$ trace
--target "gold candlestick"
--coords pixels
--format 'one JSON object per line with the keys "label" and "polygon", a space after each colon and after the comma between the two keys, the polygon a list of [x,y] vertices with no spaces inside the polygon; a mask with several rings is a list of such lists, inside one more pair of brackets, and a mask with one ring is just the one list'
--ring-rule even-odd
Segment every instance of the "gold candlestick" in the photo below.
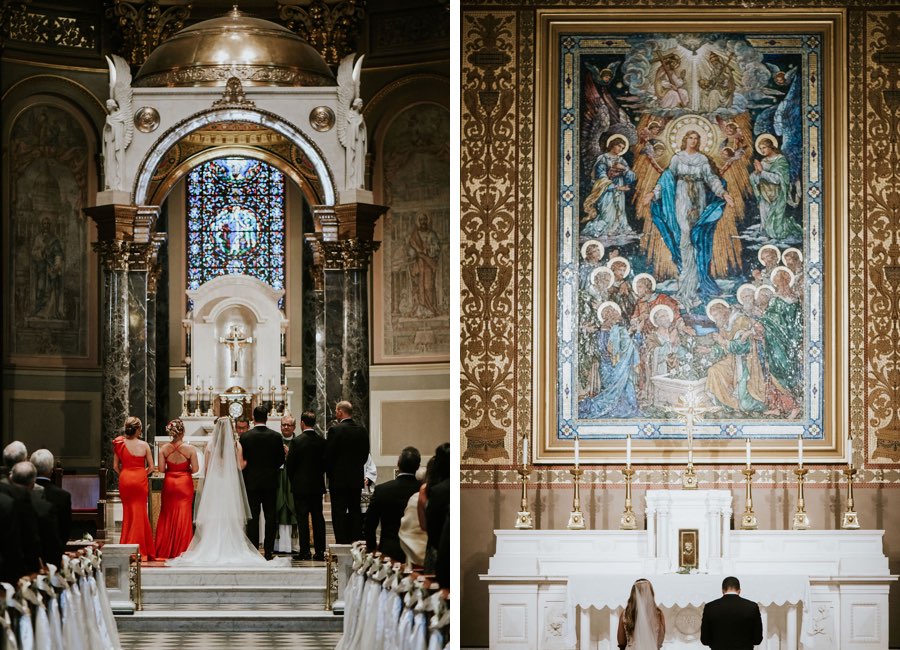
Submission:
{"label": "gold candlestick", "polygon": [[741,528],[747,530],[755,530],[759,526],[753,509],[752,498],[752,478],[756,472],[749,464],[745,469],[741,470],[746,478],[746,503],[745,510],[741,519]]}
{"label": "gold candlestick", "polygon": [[625,478],[625,507],[620,522],[620,529],[625,530],[635,530],[637,526],[636,517],[632,509],[632,495],[631,488],[632,478],[635,472],[629,465],[622,472]]}
{"label": "gold candlestick", "polygon": [[211,383],[209,389],[208,403],[208,407],[206,415],[207,417],[211,417],[214,415],[213,408],[213,387]]}
{"label": "gold candlestick", "polygon": [[182,397],[183,403],[181,415],[179,416],[183,418],[188,417],[189,413],[188,411],[188,407],[190,391],[191,390],[190,386],[186,386],[182,392]]}
{"label": "gold candlestick", "polygon": [[527,490],[527,480],[530,473],[530,469],[526,464],[517,469],[522,484],[521,491],[520,511],[518,512],[515,527],[517,529],[534,529],[532,513],[528,510]]}
{"label": "gold candlestick", "polygon": [[573,507],[568,521],[567,528],[571,530],[581,530],[585,529],[585,524],[583,514],[580,509],[580,494],[579,477],[583,474],[584,470],[577,468],[569,470],[572,475],[574,484],[574,490]]}
{"label": "gold candlestick", "polygon": [[794,515],[792,528],[795,530],[805,530],[810,528],[810,521],[808,515],[805,510],[804,487],[805,476],[809,471],[801,466],[793,470],[798,479],[798,499],[797,510]]}
{"label": "gold candlestick", "polygon": [[200,417],[201,413],[201,390],[200,386],[195,387],[196,395],[196,407],[193,415],[196,417]]}
{"label": "gold candlestick", "polygon": [[848,491],[847,510],[843,513],[841,527],[843,529],[859,529],[860,527],[858,516],[854,508],[853,485],[853,476],[859,471],[855,468],[851,466],[842,470],[847,479]]}

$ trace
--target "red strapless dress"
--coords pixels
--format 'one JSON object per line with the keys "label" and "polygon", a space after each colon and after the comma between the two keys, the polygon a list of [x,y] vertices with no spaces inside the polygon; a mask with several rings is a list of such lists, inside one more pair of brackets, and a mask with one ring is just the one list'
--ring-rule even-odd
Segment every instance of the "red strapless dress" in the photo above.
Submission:
{"label": "red strapless dress", "polygon": [[160,559],[177,557],[187,549],[192,539],[193,533],[192,518],[194,491],[194,486],[190,468],[190,460],[179,463],[166,461],[166,468],[162,491],[162,503],[156,531],[156,557]]}
{"label": "red strapless dress", "polygon": [[149,482],[145,467],[145,457],[132,455],[125,446],[123,437],[114,439],[114,449],[122,464],[119,476],[119,491],[123,509],[123,519],[119,544],[139,544],[141,554],[143,559],[154,559],[155,553],[153,534],[148,515],[148,504]]}

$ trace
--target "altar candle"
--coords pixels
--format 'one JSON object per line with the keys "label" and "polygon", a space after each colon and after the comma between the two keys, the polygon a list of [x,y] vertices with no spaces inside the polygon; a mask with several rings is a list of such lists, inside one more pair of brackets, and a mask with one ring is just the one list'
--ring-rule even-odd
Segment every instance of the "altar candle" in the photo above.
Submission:
{"label": "altar candle", "polygon": [[522,461],[523,466],[527,466],[528,462],[528,439],[527,435],[523,437]]}
{"label": "altar candle", "polygon": [[751,466],[751,444],[749,436],[746,440],[746,464],[748,468]]}
{"label": "altar candle", "polygon": [[577,433],[575,436],[575,468],[578,469],[580,457],[580,439]]}
{"label": "altar candle", "polygon": [[799,466],[802,470],[803,464],[803,442],[802,433],[798,437],[798,446]]}
{"label": "altar candle", "polygon": [[629,469],[631,465],[632,442],[631,440],[630,433],[626,438],[626,464]]}

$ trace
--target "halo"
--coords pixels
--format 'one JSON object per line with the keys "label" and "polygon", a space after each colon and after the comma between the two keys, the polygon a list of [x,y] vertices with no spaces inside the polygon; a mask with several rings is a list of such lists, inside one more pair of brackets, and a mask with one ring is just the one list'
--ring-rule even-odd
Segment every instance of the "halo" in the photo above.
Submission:
{"label": "halo", "polygon": [[582,259],[587,259],[586,254],[588,246],[593,245],[597,245],[600,250],[600,257],[602,258],[605,253],[605,248],[602,243],[595,239],[591,239],[586,241],[581,247],[581,253]]}
{"label": "halo", "polygon": [[606,144],[606,150],[608,151],[612,142],[616,140],[621,140],[624,144],[625,148],[623,150],[619,155],[621,155],[627,152],[629,148],[629,144],[628,140],[624,135],[620,134],[613,134],[607,139]]}
{"label": "halo", "polygon": [[754,296],[753,300],[755,300],[756,290],[757,292],[757,287],[750,283],[745,283],[738,288],[736,292],[736,298],[739,304],[746,304],[740,300],[741,292],[746,288],[750,288],[753,292]]}
{"label": "halo", "polygon": [[796,253],[802,263],[803,259],[803,253],[798,249],[793,247],[785,250],[781,255],[781,259],[784,260],[785,256],[790,252]]}
{"label": "halo", "polygon": [[781,262],[781,252],[777,246],[770,244],[766,244],[759,249],[758,254],[758,259],[761,264],[765,264],[762,259],[762,252],[768,249],[774,249],[778,255],[777,261]]}
{"label": "halo", "polygon": [[730,310],[730,306],[725,300],[716,298],[710,301],[706,306],[705,311],[707,316],[710,320],[714,320],[710,313],[710,308],[716,304],[720,304],[724,306]]}
{"label": "halo", "polygon": [[754,301],[758,301],[761,290],[766,290],[770,292],[774,297],[775,293],[774,285],[773,287],[771,284],[763,284],[757,287],[756,288]]}
{"label": "halo", "polygon": [[604,73],[608,73],[612,76],[614,76],[614,75],[613,71],[609,68],[602,68],[599,73],[601,77]]}
{"label": "halo", "polygon": [[772,270],[771,276],[769,277],[774,287],[775,283],[775,278],[776,274],[787,273],[790,279],[789,286],[794,284],[795,279],[795,275],[788,267],[784,266],[779,266]]}
{"label": "halo", "polygon": [[600,266],[593,270],[591,272],[589,276],[590,284],[593,285],[595,280],[595,278],[598,274],[602,274],[610,276],[610,285],[614,276],[613,272],[608,268],[604,266]]}
{"label": "halo", "polygon": [[776,147],[778,146],[778,141],[777,137],[769,133],[762,133],[755,139],[754,144],[754,148],[757,153],[761,155],[766,155],[760,150],[759,145],[762,139],[769,139],[774,142]]}
{"label": "halo", "polygon": [[665,304],[658,304],[651,309],[649,317],[650,322],[655,326],[658,326],[655,319],[657,314],[663,311],[668,311],[673,322],[674,322],[675,318],[674,312],[671,307]]}
{"label": "halo", "polygon": [[709,155],[713,152],[718,150],[720,142],[719,129],[715,128],[709,120],[702,116],[689,114],[676,118],[668,123],[665,128],[664,139],[672,150],[676,152],[681,151],[681,143],[685,133],[692,130],[698,132],[700,136],[699,150],[705,154]]}
{"label": "halo", "polygon": [[656,282],[655,278],[651,275],[647,273],[639,273],[632,281],[632,289],[637,293],[637,283],[639,279],[645,278],[649,279],[651,283],[651,291],[655,291],[656,287]]}
{"label": "halo", "polygon": [[616,303],[612,301],[605,301],[598,307],[597,312],[598,317],[602,323],[603,317],[602,315],[604,310],[608,307],[613,307],[621,317],[622,311],[620,306]]}
{"label": "halo", "polygon": [[654,119],[649,122],[647,126],[648,130],[656,126],[656,127],[661,129],[662,125],[659,121]]}
{"label": "halo", "polygon": [[626,270],[625,277],[631,272],[631,264],[626,258],[619,256],[616,257],[612,258],[607,262],[606,266],[611,269],[613,264],[617,262],[623,262],[626,266]]}

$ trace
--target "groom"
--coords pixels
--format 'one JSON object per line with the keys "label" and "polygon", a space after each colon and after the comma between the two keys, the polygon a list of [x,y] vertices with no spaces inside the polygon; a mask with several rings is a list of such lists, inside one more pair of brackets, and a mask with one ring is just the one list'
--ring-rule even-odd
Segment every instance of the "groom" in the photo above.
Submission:
{"label": "groom", "polygon": [[261,505],[265,521],[264,551],[266,560],[271,560],[273,555],[277,522],[275,509],[279,472],[279,468],[284,464],[285,454],[281,434],[267,427],[267,409],[260,405],[253,410],[254,427],[242,435],[240,439],[243,457],[246,462],[243,474],[251,515],[247,523],[247,536],[255,547],[259,547],[259,514]]}

